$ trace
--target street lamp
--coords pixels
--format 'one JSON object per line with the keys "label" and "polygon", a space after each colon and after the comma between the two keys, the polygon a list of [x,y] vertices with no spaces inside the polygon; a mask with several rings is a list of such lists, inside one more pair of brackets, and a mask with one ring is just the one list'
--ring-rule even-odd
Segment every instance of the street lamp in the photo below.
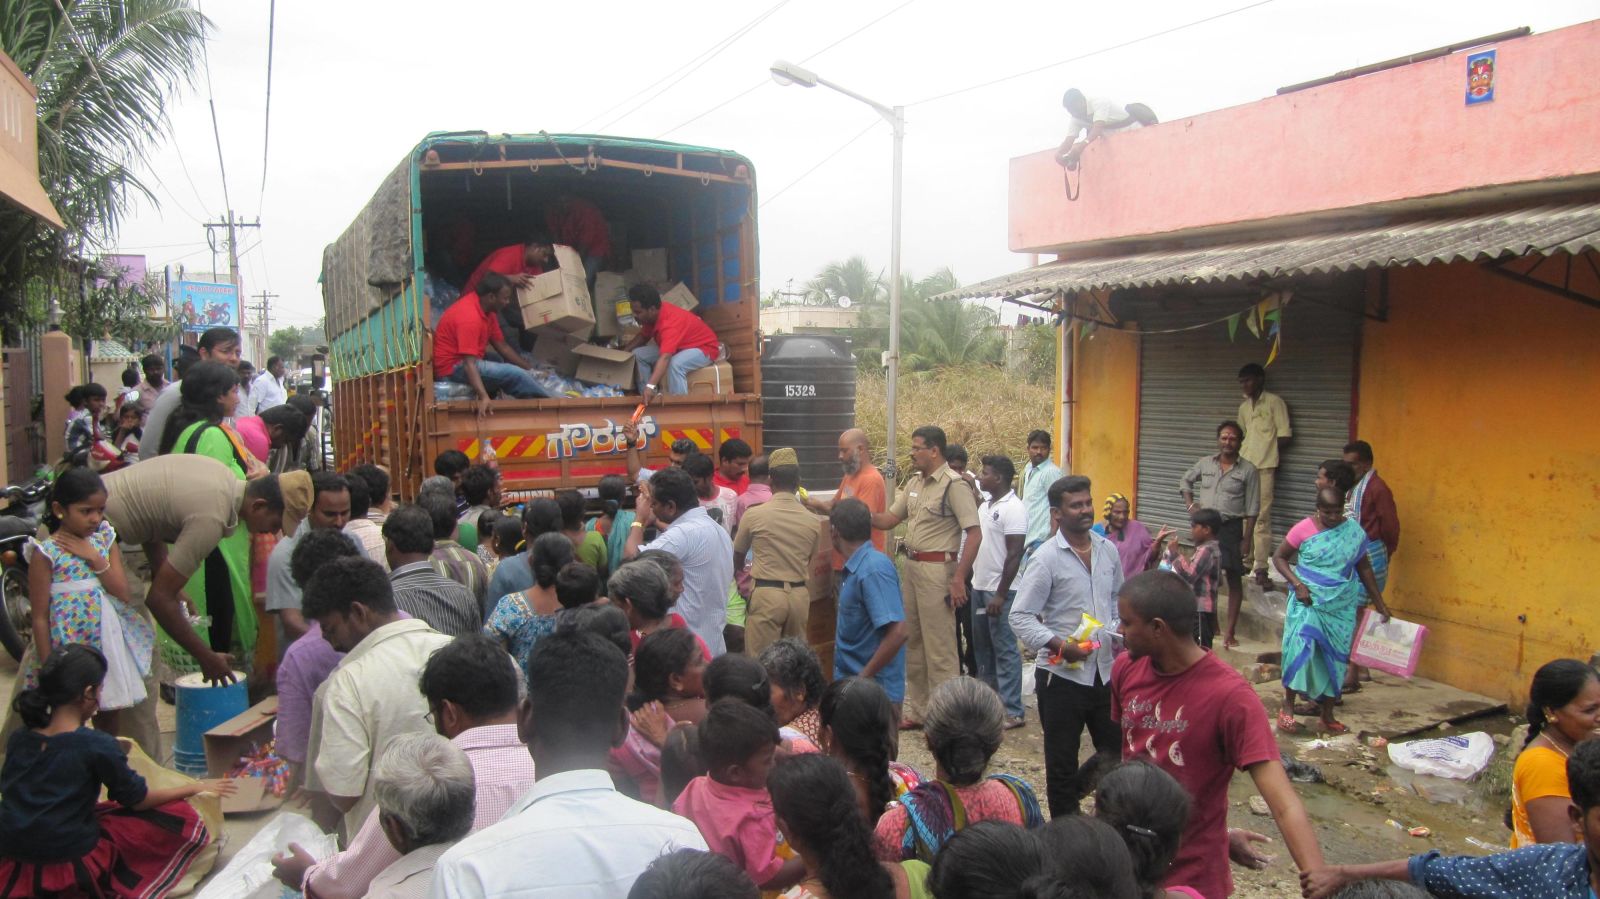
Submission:
{"label": "street lamp", "polygon": [[904,107],[884,105],[827,80],[800,66],[781,60],[772,64],[770,71],[775,82],[781,86],[797,85],[808,88],[821,85],[870,106],[888,121],[893,131],[892,209],[889,315],[890,319],[889,348],[887,355],[887,452],[890,482],[897,480],[896,463],[897,443],[896,404],[900,341],[902,180],[904,128]]}

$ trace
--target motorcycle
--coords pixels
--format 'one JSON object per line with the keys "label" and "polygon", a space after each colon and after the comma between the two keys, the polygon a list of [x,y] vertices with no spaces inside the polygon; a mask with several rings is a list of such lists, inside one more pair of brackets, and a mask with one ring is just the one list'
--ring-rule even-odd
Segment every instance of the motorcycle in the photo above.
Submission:
{"label": "motorcycle", "polygon": [[32,638],[31,603],[28,592],[29,587],[27,541],[37,536],[51,482],[44,478],[37,478],[23,484],[6,486],[0,493],[9,503],[0,513],[0,643],[8,654],[20,662]]}

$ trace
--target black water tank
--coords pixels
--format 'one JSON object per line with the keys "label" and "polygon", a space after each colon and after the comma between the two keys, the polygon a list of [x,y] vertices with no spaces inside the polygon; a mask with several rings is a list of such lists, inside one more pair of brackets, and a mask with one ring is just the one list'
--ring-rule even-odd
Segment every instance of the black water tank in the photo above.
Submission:
{"label": "black water tank", "polygon": [[763,444],[767,452],[784,446],[796,449],[804,483],[809,489],[834,490],[842,474],[838,461],[837,448],[840,433],[855,427],[856,364],[847,338],[819,335],[795,334],[769,337],[762,356]]}

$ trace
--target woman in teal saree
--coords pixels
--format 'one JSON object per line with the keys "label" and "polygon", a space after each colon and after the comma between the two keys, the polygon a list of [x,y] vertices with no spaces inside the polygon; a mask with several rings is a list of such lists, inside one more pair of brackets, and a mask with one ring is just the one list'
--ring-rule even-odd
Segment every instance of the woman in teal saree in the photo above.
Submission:
{"label": "woman in teal saree", "polygon": [[1280,732],[1299,733],[1304,727],[1294,718],[1294,697],[1302,692],[1319,705],[1321,728],[1337,735],[1349,730],[1333,717],[1334,704],[1341,694],[1363,594],[1371,597],[1375,612],[1386,622],[1390,616],[1366,553],[1367,537],[1359,522],[1344,515],[1344,491],[1331,487],[1318,492],[1316,514],[1295,524],[1273,557],[1274,566],[1294,591],[1288,603],[1282,641],[1282,678],[1286,698],[1277,720]]}

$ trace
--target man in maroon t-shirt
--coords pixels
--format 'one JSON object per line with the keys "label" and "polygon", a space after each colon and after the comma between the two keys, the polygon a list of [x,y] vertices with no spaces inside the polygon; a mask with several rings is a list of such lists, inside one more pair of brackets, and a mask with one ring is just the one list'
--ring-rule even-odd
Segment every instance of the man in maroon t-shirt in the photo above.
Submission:
{"label": "man in maroon t-shirt", "polygon": [[1149,571],[1127,579],[1118,594],[1119,615],[1127,652],[1117,659],[1112,670],[1112,718],[1121,724],[1123,760],[1144,759],[1174,776],[1194,801],[1181,844],[1166,881],[1167,886],[1186,886],[1211,899],[1221,899],[1233,893],[1229,857],[1256,868],[1267,861],[1248,846],[1251,840],[1266,838],[1227,828],[1228,790],[1234,769],[1248,771],[1270,810],[1300,871],[1320,870],[1325,864],[1308,817],[1281,764],[1279,750],[1260,699],[1241,675],[1194,641],[1196,600],[1185,582],[1173,572]]}

